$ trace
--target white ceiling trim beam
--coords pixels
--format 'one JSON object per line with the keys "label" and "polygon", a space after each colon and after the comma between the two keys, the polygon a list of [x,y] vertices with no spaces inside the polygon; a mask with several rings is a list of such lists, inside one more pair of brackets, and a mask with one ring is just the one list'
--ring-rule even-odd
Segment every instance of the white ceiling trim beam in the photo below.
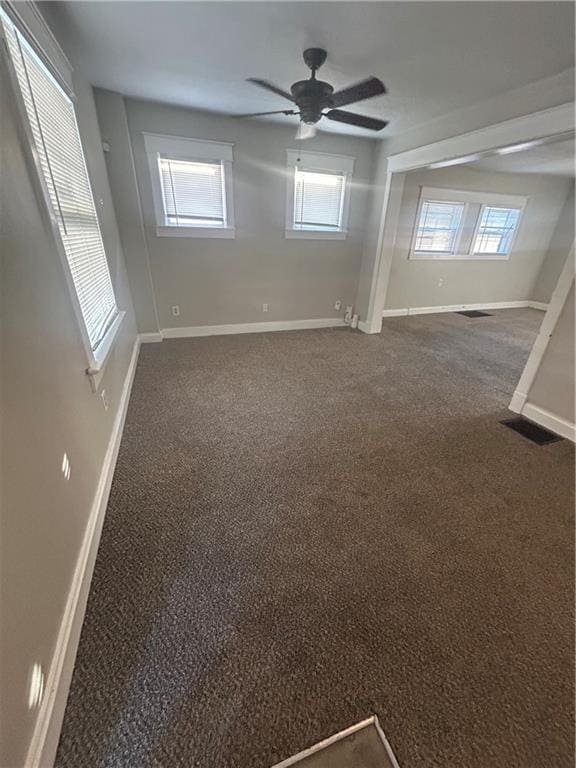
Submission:
{"label": "white ceiling trim beam", "polygon": [[498,148],[522,142],[573,131],[576,123],[574,101],[558,106],[516,118],[457,136],[403,152],[389,157],[387,168],[389,173],[399,173],[462,157],[466,158],[492,151]]}

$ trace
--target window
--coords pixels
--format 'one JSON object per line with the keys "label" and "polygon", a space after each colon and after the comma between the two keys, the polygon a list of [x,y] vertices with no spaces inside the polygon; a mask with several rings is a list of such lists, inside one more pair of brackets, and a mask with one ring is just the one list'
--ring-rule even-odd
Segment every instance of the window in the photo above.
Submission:
{"label": "window", "polygon": [[474,244],[474,253],[489,254],[505,254],[509,253],[520,215],[520,210],[512,208],[502,208],[490,206],[484,206],[480,217],[480,221]]}
{"label": "window", "polygon": [[294,214],[293,225],[295,229],[337,231],[342,229],[342,214],[345,180],[345,175],[306,171],[302,171],[296,168],[295,175]]}
{"label": "window", "polygon": [[464,204],[424,200],[422,206],[416,236],[415,250],[419,252],[455,253],[458,236],[463,218]]}
{"label": "window", "polygon": [[158,236],[208,237],[234,237],[234,226],[232,202],[232,145],[209,141],[145,134],[145,143],[149,161],[156,220],[156,231]]}
{"label": "window", "polygon": [[505,260],[509,258],[527,198],[513,195],[422,187],[409,257],[415,259]]}
{"label": "window", "polygon": [[124,313],[118,311],[85,161],[72,101],[21,32],[3,12],[0,16],[5,33],[25,116],[30,140],[34,146],[41,183],[63,251],[84,341],[87,348],[91,372],[97,372],[102,366]]}
{"label": "window", "polygon": [[296,237],[322,239],[346,239],[351,179],[354,159],[346,157],[294,151],[289,149],[288,156],[286,230],[286,237]]}

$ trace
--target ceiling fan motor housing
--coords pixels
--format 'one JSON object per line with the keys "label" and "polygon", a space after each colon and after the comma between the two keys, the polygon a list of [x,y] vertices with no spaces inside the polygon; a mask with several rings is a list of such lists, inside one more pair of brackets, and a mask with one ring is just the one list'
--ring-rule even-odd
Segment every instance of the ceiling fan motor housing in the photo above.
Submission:
{"label": "ceiling fan motor housing", "polygon": [[318,123],[323,116],[331,120],[376,131],[382,130],[388,122],[341,110],[340,107],[387,93],[384,84],[376,77],[369,77],[353,85],[336,92],[330,84],[316,79],[316,72],[324,63],[327,57],[326,50],[319,48],[307,48],[303,54],[304,62],[311,70],[311,77],[307,80],[298,81],[291,86],[290,93],[266,80],[255,78],[249,78],[250,82],[291,102],[298,107],[298,111],[293,109],[254,113],[236,117],[255,117],[271,114],[299,115],[301,122],[312,125]]}
{"label": "ceiling fan motor housing", "polygon": [[333,88],[329,83],[312,79],[299,81],[291,85],[291,93],[300,111],[301,120],[306,123],[313,124],[319,121],[322,115],[322,110],[331,107]]}

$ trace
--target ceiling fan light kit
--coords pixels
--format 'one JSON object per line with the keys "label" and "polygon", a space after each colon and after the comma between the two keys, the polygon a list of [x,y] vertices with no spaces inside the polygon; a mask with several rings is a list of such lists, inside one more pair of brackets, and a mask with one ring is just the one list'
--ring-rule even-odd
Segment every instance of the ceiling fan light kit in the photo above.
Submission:
{"label": "ceiling fan light kit", "polygon": [[324,117],[330,120],[374,131],[381,131],[388,123],[379,119],[360,115],[339,109],[341,107],[378,96],[387,93],[384,84],[377,77],[371,77],[335,93],[333,86],[326,82],[316,79],[316,72],[327,59],[327,51],[319,48],[308,48],[303,53],[304,61],[312,73],[309,79],[295,82],[290,89],[290,93],[265,80],[257,78],[249,78],[248,81],[292,102],[298,109],[294,109],[236,115],[231,117],[243,118],[274,114],[299,115],[301,123],[296,139],[310,138],[316,134],[315,126]]}

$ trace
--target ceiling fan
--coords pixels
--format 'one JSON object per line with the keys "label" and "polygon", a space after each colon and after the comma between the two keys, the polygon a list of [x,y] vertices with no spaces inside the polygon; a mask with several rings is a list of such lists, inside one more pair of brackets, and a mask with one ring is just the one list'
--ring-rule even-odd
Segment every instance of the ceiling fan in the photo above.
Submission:
{"label": "ceiling fan", "polygon": [[316,72],[326,60],[328,52],[319,48],[308,48],[303,53],[303,59],[312,72],[310,79],[295,82],[290,89],[290,93],[265,80],[256,78],[247,78],[249,82],[281,96],[294,104],[298,109],[292,109],[235,115],[230,117],[245,118],[274,114],[299,115],[301,121],[296,139],[312,138],[316,133],[316,124],[323,118],[375,131],[381,130],[389,123],[378,119],[338,109],[341,107],[378,96],[387,92],[384,85],[377,77],[370,77],[336,93],[330,84],[316,79]]}

